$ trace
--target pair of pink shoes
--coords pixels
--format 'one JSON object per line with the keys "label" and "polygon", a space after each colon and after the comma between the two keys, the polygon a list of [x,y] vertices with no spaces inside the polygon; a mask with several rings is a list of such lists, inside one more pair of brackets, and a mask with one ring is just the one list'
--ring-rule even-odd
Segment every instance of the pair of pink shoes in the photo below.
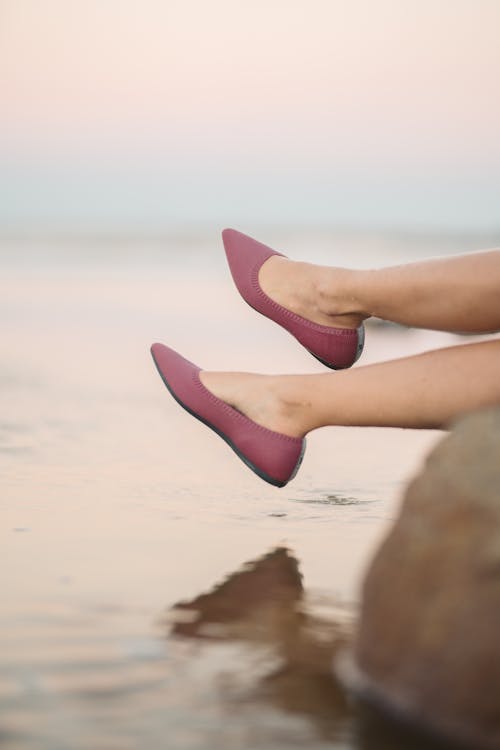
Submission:
{"label": "pair of pink shoes", "polygon": [[[202,383],[199,377],[200,368],[162,344],[156,343],[150,348],[155,364],[167,388],[178,403],[191,414],[216,432],[255,473],[269,483],[279,487],[286,485],[295,475],[301,463],[305,448],[305,438],[296,438],[272,431],[256,423],[212,394]],[[364,343],[364,328],[353,329],[340,329],[316,324],[292,312],[270,299],[260,287],[258,277],[260,268],[269,257],[281,254],[235,230],[227,229],[223,231],[223,240],[230,269],[235,283],[241,295],[249,305],[287,330],[316,358],[332,369],[348,368],[360,357]]]}

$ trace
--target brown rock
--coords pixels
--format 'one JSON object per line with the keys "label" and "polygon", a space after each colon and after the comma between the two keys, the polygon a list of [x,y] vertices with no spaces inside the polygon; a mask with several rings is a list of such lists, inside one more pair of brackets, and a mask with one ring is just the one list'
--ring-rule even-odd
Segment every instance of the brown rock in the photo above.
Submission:
{"label": "brown rock", "polygon": [[377,553],[365,579],[360,623],[356,640],[354,657],[358,686],[367,697],[411,720],[447,736],[479,747],[500,749],[500,408],[477,413],[461,421],[430,455],[423,470],[408,487],[398,520]]}

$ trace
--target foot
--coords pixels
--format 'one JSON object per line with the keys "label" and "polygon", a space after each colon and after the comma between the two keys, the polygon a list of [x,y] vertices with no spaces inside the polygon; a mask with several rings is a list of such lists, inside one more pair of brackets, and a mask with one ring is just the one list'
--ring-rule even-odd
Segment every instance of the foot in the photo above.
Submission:
{"label": "foot", "polygon": [[273,376],[247,373],[215,372],[201,371],[199,375],[201,382],[211,393],[263,427],[291,437],[303,437],[311,428],[307,418],[307,404],[296,397],[292,390],[291,376]]}
{"label": "foot", "polygon": [[313,322],[330,327],[353,329],[358,328],[369,315],[357,309],[352,299],[342,294],[342,289],[347,275],[352,273],[344,269],[324,267],[302,262],[296,262],[280,256],[271,256],[261,267],[259,273],[259,285],[270,298],[287,309]]}

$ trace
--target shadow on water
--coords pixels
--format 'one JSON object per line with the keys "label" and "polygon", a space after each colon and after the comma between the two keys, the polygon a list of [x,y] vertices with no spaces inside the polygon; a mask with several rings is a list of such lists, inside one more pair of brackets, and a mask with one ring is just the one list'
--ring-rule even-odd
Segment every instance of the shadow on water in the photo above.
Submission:
{"label": "shadow on water", "polygon": [[333,669],[334,657],[349,645],[354,627],[355,612],[338,606],[339,616],[318,612],[304,588],[298,562],[287,548],[280,547],[245,565],[207,593],[201,594],[191,601],[181,601],[169,612],[166,623],[170,637],[196,640],[205,644],[237,641],[245,643],[265,655],[267,667],[243,695],[239,692],[236,701],[229,688],[221,697],[235,710],[241,702],[275,708],[281,712],[307,719],[311,723],[318,738],[332,747],[351,748],[355,750],[445,750],[451,747],[387,719],[373,708],[359,703],[347,692],[336,678]]}

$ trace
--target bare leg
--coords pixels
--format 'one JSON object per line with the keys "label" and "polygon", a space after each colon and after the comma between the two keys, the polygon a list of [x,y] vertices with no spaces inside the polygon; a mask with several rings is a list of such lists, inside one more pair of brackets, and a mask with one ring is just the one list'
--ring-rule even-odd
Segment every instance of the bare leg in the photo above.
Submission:
{"label": "bare leg", "polygon": [[268,295],[284,306],[309,319],[322,324],[350,328],[358,326],[364,319],[373,316],[410,326],[455,332],[480,333],[500,330],[500,249],[367,271],[325,267],[304,263],[298,263],[276,256],[271,257],[261,268],[259,278],[261,286]]}
{"label": "bare leg", "polygon": [[500,339],[452,347],[392,361],[331,373],[307,375],[284,375],[274,376],[243,373],[224,373],[202,372],[201,378],[206,387],[219,397],[265,427],[292,436],[300,437],[317,428],[329,425],[346,425],[427,428],[445,428],[451,420],[471,410],[500,403]]}

